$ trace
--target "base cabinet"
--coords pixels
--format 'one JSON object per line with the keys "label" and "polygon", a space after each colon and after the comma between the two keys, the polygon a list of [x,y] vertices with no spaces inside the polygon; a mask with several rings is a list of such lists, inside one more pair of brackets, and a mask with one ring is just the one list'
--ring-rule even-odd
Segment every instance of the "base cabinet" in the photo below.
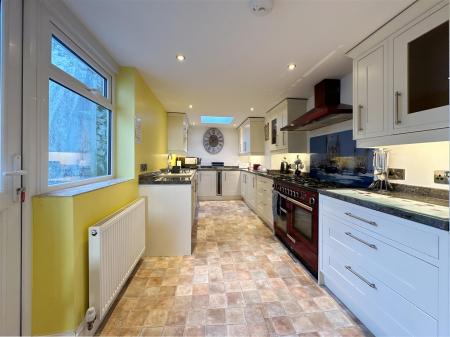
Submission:
{"label": "base cabinet", "polygon": [[241,195],[241,182],[240,171],[236,170],[206,170],[198,172],[198,197],[202,200],[224,200],[239,199]]}
{"label": "base cabinet", "polygon": [[272,200],[272,189],[273,181],[269,179],[250,172],[241,172],[241,194],[242,198],[251,209],[273,230]]}
{"label": "base cabinet", "polygon": [[216,171],[199,171],[198,174],[198,197],[200,198],[204,198],[215,197],[216,195]]}
{"label": "base cabinet", "polygon": [[449,336],[449,299],[448,232],[379,212],[325,196],[320,195],[319,230],[320,235],[319,242],[319,281],[326,285],[376,336]]}

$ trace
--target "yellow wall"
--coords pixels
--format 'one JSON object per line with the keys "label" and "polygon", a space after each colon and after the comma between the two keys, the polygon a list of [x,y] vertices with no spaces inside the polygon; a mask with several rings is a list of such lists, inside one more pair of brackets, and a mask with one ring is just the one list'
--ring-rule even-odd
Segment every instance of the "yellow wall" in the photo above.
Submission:
{"label": "yellow wall", "polygon": [[[116,80],[116,145],[116,177],[132,179],[125,182],[72,197],[58,197],[46,195],[33,197],[33,278],[32,301],[32,335],[44,335],[75,331],[83,319],[88,305],[88,240],[87,231],[89,227],[137,199],[138,195],[138,187],[135,173],[140,162],[147,162],[152,170],[164,166],[167,149],[167,115],[162,106],[134,68],[121,68]],[[143,121],[143,144],[134,144],[134,118],[137,113]]]}
{"label": "yellow wall", "polygon": [[156,170],[166,166],[167,146],[167,113],[161,104],[148,87],[139,73],[136,72],[135,81],[135,87],[136,99],[135,112],[137,117],[141,118],[143,133],[142,144],[135,144],[136,158],[136,172],[139,172],[139,163],[148,163],[148,170]]}

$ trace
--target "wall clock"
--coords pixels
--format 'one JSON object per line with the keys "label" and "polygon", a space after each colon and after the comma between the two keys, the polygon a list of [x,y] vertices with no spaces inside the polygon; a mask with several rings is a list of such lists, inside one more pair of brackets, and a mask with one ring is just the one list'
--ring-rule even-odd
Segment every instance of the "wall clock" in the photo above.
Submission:
{"label": "wall clock", "polygon": [[222,149],[224,145],[224,138],[222,133],[219,129],[215,128],[209,128],[205,133],[203,137],[203,145],[206,151],[211,154],[215,154],[219,153]]}

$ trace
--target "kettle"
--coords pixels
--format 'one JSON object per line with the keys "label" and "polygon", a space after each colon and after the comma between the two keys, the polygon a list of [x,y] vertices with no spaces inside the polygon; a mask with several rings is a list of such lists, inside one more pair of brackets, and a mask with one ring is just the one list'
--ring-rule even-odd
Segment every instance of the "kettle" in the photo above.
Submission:
{"label": "kettle", "polygon": [[280,173],[284,174],[288,174],[289,172],[289,170],[290,166],[286,160],[286,157],[284,157],[281,163],[280,168]]}

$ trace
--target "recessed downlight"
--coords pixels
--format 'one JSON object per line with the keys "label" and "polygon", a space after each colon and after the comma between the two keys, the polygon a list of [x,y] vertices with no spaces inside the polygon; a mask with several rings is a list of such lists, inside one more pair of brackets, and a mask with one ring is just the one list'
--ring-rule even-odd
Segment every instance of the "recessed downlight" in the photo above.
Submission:
{"label": "recessed downlight", "polygon": [[292,63],[288,64],[288,70],[292,71],[293,70],[296,68],[296,64]]}
{"label": "recessed downlight", "polygon": [[254,109],[253,106],[252,108],[251,106],[250,111],[252,111],[253,113]]}
{"label": "recessed downlight", "polygon": [[192,109],[193,107],[193,105],[191,103],[188,107],[190,108],[188,109]]}
{"label": "recessed downlight", "polygon": [[186,57],[185,56],[181,54],[177,54],[176,57],[177,61],[181,62],[185,61]]}

